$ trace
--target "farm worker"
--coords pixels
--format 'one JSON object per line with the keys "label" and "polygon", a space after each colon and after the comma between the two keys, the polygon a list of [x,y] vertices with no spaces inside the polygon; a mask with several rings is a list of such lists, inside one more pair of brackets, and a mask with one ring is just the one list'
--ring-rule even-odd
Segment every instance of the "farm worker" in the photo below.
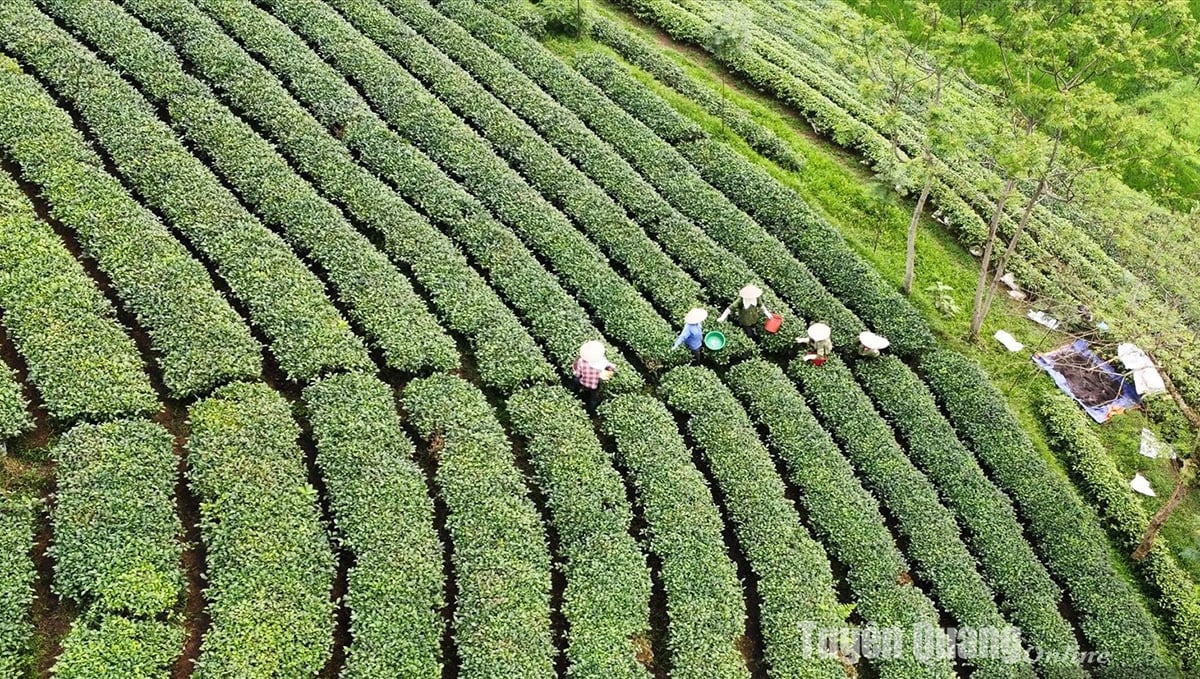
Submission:
{"label": "farm worker", "polygon": [[890,341],[884,337],[868,331],[863,331],[859,336],[860,345],[858,351],[859,356],[871,358],[879,357],[882,350],[887,349],[890,345]]}
{"label": "farm worker", "polygon": [[685,316],[683,329],[672,346],[672,350],[677,348],[684,343],[692,352],[698,352],[702,345],[703,337],[702,323],[708,318],[708,312],[702,308],[693,308]]}
{"label": "farm worker", "polygon": [[604,344],[598,341],[588,341],[581,345],[578,358],[573,365],[574,385],[584,400],[589,414],[594,416],[599,400],[599,391],[601,382],[611,378],[617,367],[606,360]]}
{"label": "farm worker", "polygon": [[825,361],[825,357],[832,351],[833,347],[830,337],[832,328],[823,323],[817,322],[809,326],[806,337],[797,338],[795,342],[809,346],[809,353],[805,355],[804,360],[812,362],[817,365],[822,365]]}
{"label": "farm worker", "polygon": [[760,321],[771,316],[761,299],[763,291],[758,287],[750,283],[738,291],[738,296],[724,311],[718,319],[719,322],[724,322],[735,308],[737,309],[736,321],[741,327],[748,329],[757,326]]}

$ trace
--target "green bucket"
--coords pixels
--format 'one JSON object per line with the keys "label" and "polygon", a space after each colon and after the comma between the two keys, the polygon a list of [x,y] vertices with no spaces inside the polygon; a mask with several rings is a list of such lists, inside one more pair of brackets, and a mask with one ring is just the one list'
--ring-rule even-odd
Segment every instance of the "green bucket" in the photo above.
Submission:
{"label": "green bucket", "polygon": [[710,331],[704,336],[703,341],[704,345],[710,350],[714,351],[718,351],[724,348],[726,344],[726,338],[724,334],[718,331]]}

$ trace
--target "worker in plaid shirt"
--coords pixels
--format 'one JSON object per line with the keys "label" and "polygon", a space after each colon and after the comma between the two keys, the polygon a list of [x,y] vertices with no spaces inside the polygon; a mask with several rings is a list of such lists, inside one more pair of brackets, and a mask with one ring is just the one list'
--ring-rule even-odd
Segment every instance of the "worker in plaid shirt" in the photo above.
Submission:
{"label": "worker in plaid shirt", "polygon": [[575,387],[583,398],[589,414],[595,415],[599,400],[599,391],[601,382],[611,378],[617,367],[606,360],[604,345],[598,341],[588,341],[581,346],[579,357],[572,366]]}

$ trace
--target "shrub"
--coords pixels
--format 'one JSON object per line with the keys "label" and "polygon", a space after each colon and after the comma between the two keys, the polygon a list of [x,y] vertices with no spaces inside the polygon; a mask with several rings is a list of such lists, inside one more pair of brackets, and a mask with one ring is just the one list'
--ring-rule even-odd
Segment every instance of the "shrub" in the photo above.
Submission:
{"label": "shrub", "polygon": [[175,509],[175,489],[178,463],[170,433],[153,422],[142,420],[121,420],[98,425],[82,424],[70,430],[52,448],[56,468],[55,502],[52,513],[53,541],[49,551],[55,563],[55,590],[60,594],[88,604],[101,611],[150,618],[173,610],[183,596],[184,578],[181,566],[182,527]]}
{"label": "shrub", "polygon": [[[799,359],[793,361],[789,372],[800,384],[810,404],[884,506],[895,519],[899,533],[908,541],[908,552],[937,600],[960,625],[976,629],[1005,627],[1005,623],[998,610],[991,591],[978,572],[975,560],[961,540],[955,514],[941,504],[935,487],[911,462],[844,364],[833,356],[821,367]],[[979,658],[968,661],[988,676],[1032,676],[1028,664],[1008,664],[1001,658]]]}
{"label": "shrub", "polygon": [[[526,183],[494,153],[491,147],[375,44],[354,29],[331,8],[311,0],[271,0],[272,11],[299,33],[312,41],[318,53],[328,57],[339,71],[356,81],[363,92],[404,140],[421,150],[444,171],[451,174],[472,194],[465,203],[472,215],[472,228],[458,232],[476,250],[488,249],[493,255],[509,251],[509,256],[527,258],[530,275],[543,270],[530,250],[542,259],[567,289],[592,310],[610,336],[628,347],[649,368],[682,361],[683,354],[671,351],[672,329],[634,289],[607,266],[602,255],[559,212]],[[564,291],[561,303],[542,302],[541,306],[560,309],[560,315],[575,306]],[[535,291],[560,289],[548,270]],[[581,313],[576,324],[581,331],[585,326],[587,317]],[[580,336],[570,349],[573,354],[586,337]],[[489,209],[499,218],[498,222],[491,219]]]}
{"label": "shrub", "polygon": [[[893,540],[875,498],[860,484],[853,467],[818,423],[801,396],[779,367],[764,361],[748,361],[732,368],[726,378],[732,390],[741,398],[756,421],[765,429],[770,445],[783,460],[798,490],[809,520],[836,560],[844,564],[856,611],[865,624],[911,630],[920,625],[939,627],[939,614],[932,601],[906,577],[910,567]],[[885,676],[950,676],[954,673],[949,662],[927,665],[909,657],[878,660],[879,671]]]}
{"label": "shrub", "polygon": [[84,619],[77,619],[62,642],[62,649],[50,672],[57,679],[105,679],[118,676],[128,679],[159,679],[171,676],[172,665],[181,652],[184,639],[184,630],[178,626],[154,620],[132,620],[118,616],[104,616],[94,628]]}
{"label": "shrub", "polygon": [[761,444],[746,414],[712,371],[695,367],[681,367],[663,377],[660,392],[670,407],[688,417],[688,430],[709,467],[742,551],[757,579],[756,594],[760,604],[760,620],[766,661],[772,674],[794,677],[843,677],[842,664],[807,651],[799,630],[806,621],[820,628],[842,626],[845,614],[836,597],[829,562],[823,548],[808,534],[789,499],[768,451]]}
{"label": "shrub", "polygon": [[600,407],[604,431],[614,439],[618,462],[626,469],[645,520],[650,548],[661,563],[659,574],[665,590],[668,620],[667,643],[670,653],[669,673],[681,679],[737,679],[749,676],[738,645],[746,627],[746,609],[736,568],[726,553],[722,532],[724,525],[703,475],[696,469],[670,412],[654,398],[643,395],[621,395]]}
{"label": "shrub", "polygon": [[0,491],[0,675],[11,677],[24,676],[30,661],[29,649],[35,633],[30,614],[35,595],[33,585],[37,575],[33,559],[35,519],[34,506],[29,499]]}
{"label": "shrub", "polygon": [[[147,2],[132,0],[124,6],[174,41],[176,48],[246,116],[274,138],[278,146],[327,195],[338,200],[353,218],[377,232],[388,255],[409,269],[414,279],[423,287],[445,325],[464,336],[474,352],[483,382],[508,391],[523,383],[551,379],[553,372],[533,338],[452,243],[378,178],[356,163],[349,151],[291,97],[275,77],[251,57],[210,18],[189,3],[178,0]],[[243,8],[226,3],[206,7],[254,46],[269,50],[268,55],[308,54],[305,47],[274,39],[271,29],[283,30],[274,20],[253,7]]]}
{"label": "shrub", "polygon": [[[1116,466],[1113,459],[1074,402],[1061,393],[1055,392],[1043,398],[1038,411],[1046,427],[1051,443],[1075,475],[1082,480],[1084,488],[1095,501],[1108,524],[1114,528],[1123,549],[1136,549],[1149,522],[1149,516],[1136,496],[1130,494],[1125,478]],[[1193,581],[1176,561],[1168,546],[1160,539],[1138,565],[1144,576],[1159,593],[1158,602],[1166,612],[1170,623],[1170,629],[1186,665],[1194,669],[1200,661],[1200,606]]]}
{"label": "shrub", "polygon": [[333,635],[333,603],[330,598],[335,568],[332,550],[321,518],[316,491],[311,487],[297,441],[300,431],[285,400],[264,384],[232,383],[188,409],[192,432],[187,444],[189,485],[201,504],[200,531],[206,547],[207,587],[204,592],[212,622],[203,639],[195,676],[247,679],[258,677],[315,676],[329,658]]}
{"label": "shrub", "polygon": [[102,418],[156,411],[158,403],[136,347],[115,318],[115,311],[49,226],[37,220],[32,207],[15,182],[0,175],[0,271],[0,300],[6,332],[26,361],[31,379],[52,417],[67,422],[81,417]]}
{"label": "shrub", "polygon": [[1107,655],[1109,664],[1092,670],[1098,676],[1121,678],[1140,672],[1172,673],[1172,663],[1144,603],[1109,561],[1109,546],[1094,511],[1083,502],[1069,482],[1042,458],[982,369],[961,355],[944,349],[926,354],[919,363],[920,372],[955,427],[996,482],[1011,497],[1048,570],[1065,586],[1084,637],[1094,649]]}
{"label": "shrub", "polygon": [[213,265],[238,299],[247,307],[252,321],[263,331],[282,370],[290,379],[307,380],[329,369],[361,367],[371,364],[365,348],[326,296],[322,284],[276,234],[261,225],[196,157],[192,156],[135,89],[31,6],[4,10],[5,45],[41,75],[64,100],[75,106],[113,162],[143,199],[167,217]]}
{"label": "shrub", "polygon": [[403,404],[414,426],[429,443],[431,456],[437,461],[436,486],[447,507],[447,526],[453,547],[453,567],[456,589],[453,635],[463,677],[541,678],[553,675],[555,650],[552,640],[550,609],[551,566],[544,529],[513,456],[512,447],[483,394],[465,381],[446,375],[412,381],[403,392]]}
{"label": "shrub", "polygon": [[510,396],[506,408],[514,431],[525,440],[524,452],[534,471],[535,480],[544,496],[557,537],[566,580],[562,609],[569,630],[566,654],[570,664],[569,673],[575,677],[650,677],[638,657],[649,644],[650,573],[639,547],[630,534],[631,511],[622,480],[596,438],[592,423],[576,399],[562,387],[532,387]]}
{"label": "shrub", "polygon": [[958,439],[953,428],[941,414],[933,397],[915,374],[897,358],[885,356],[877,359],[859,361],[853,365],[855,376],[888,421],[905,442],[910,457],[925,471],[965,530],[967,542],[978,557],[983,572],[1012,621],[1020,627],[1029,644],[1068,660],[1060,667],[1043,667],[1043,675],[1082,677],[1077,661],[1079,649],[1070,625],[1059,612],[1062,594],[1025,538],[1009,498],[988,479],[973,456]]}
{"label": "shrub", "polygon": [[444,603],[442,546],[434,527],[434,511],[421,470],[412,459],[416,451],[400,427],[391,389],[379,379],[365,374],[352,373],[325,378],[304,389],[304,396],[317,450],[316,463],[321,472],[341,545],[355,558],[348,574],[347,604],[351,612],[350,642],[343,677],[440,677]]}
{"label": "shrub", "polygon": [[106,173],[103,164],[71,120],[32,78],[22,75],[14,63],[0,64],[0,74],[6,95],[0,99],[0,142],[20,166],[26,179],[40,188],[55,218],[74,231],[85,255],[95,260],[98,268],[108,277],[116,294],[149,334],[164,384],[174,397],[199,394],[226,380],[256,376],[261,372],[261,348],[237,314],[214,288],[208,274],[153,214],[134,200],[117,179]]}

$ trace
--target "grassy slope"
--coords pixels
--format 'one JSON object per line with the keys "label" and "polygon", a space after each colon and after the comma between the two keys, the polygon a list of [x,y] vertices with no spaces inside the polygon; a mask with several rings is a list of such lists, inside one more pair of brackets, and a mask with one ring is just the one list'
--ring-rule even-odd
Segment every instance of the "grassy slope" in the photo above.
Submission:
{"label": "grassy slope", "polygon": [[[861,256],[898,287],[903,277],[905,232],[916,199],[899,197],[890,187],[880,183],[855,157],[814,134],[802,117],[774,100],[737,81],[725,81],[729,102],[749,112],[758,122],[775,133],[806,161],[800,172],[790,172],[757,154],[744,141],[725,130],[718,119],[643,73],[643,80],[681,111],[799,193],[837,227]],[[957,243],[954,235],[926,216],[922,220],[917,242],[917,263],[914,301],[943,342],[980,362],[1004,394],[1044,457],[1062,468],[1047,444],[1035,408],[1041,394],[1056,388],[1029,360],[1030,351],[1049,350],[1068,341],[1065,335],[1048,331],[1023,317],[1030,307],[1006,298],[996,303],[978,343],[965,338],[978,268],[975,259]],[[1114,419],[1098,431],[1128,478],[1140,470],[1160,492],[1160,498],[1144,500],[1152,513],[1170,491],[1174,474],[1164,463],[1138,456],[1137,443],[1141,428],[1150,424],[1140,411]],[[722,87],[722,70],[702,51],[670,42],[664,35],[609,5],[597,10],[656,41],[688,74],[718,90]],[[1200,535],[1200,494],[1193,494],[1175,514],[1163,534],[1177,554],[1194,543]],[[923,289],[938,280],[950,286],[961,313],[948,319],[934,308],[932,296]],[[564,56],[581,50],[608,49],[593,42],[548,38],[545,44]],[[998,329],[1006,329],[1029,348],[1020,354],[1010,354],[991,337]],[[1200,561],[1182,560],[1195,579],[1200,580]]]}

